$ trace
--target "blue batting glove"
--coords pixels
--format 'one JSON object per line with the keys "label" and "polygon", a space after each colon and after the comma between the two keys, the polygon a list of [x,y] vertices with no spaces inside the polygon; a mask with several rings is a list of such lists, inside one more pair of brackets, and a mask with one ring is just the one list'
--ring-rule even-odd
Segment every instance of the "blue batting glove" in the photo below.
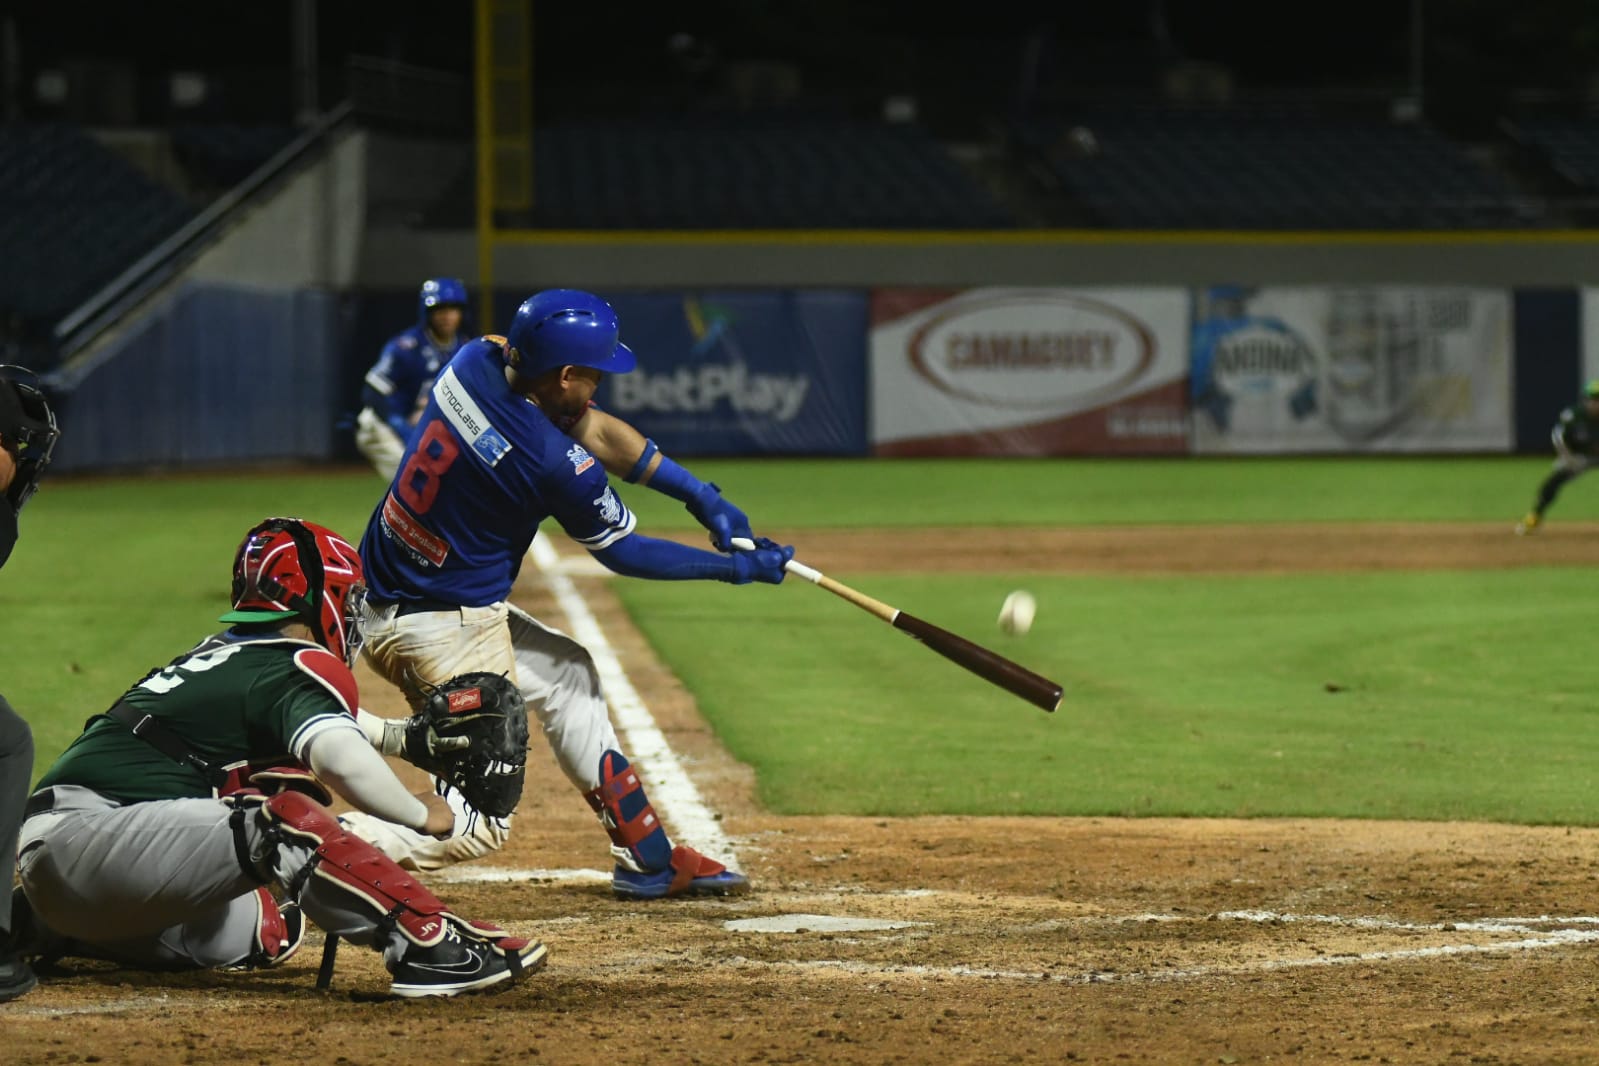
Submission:
{"label": "blue batting glove", "polygon": [[[755,581],[780,585],[786,575],[786,564],[794,557],[795,549],[791,546],[775,546],[771,548],[760,548],[750,551],[737,551],[731,556],[734,567],[734,576],[730,579],[733,584],[745,584]],[[763,542],[767,544],[774,544],[770,541]]]}
{"label": "blue batting glove", "polygon": [[686,507],[701,525],[709,531],[712,544],[719,550],[725,552],[731,550],[731,540],[735,537],[754,539],[747,514],[724,498],[715,484],[707,482],[695,496],[687,502]]}

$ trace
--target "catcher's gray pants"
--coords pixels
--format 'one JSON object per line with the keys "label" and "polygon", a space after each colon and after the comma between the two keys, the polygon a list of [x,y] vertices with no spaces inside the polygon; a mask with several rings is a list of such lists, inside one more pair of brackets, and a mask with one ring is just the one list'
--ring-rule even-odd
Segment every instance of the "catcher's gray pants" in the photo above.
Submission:
{"label": "catcher's gray pants", "polygon": [[[581,644],[509,604],[401,614],[396,606],[369,610],[363,626],[366,658],[376,672],[403,690],[415,711],[425,697],[417,682],[437,685],[461,673],[484,671],[507,675],[517,684],[569,781],[583,793],[598,787],[600,758],[606,750],[620,750],[592,658]],[[505,844],[510,822],[481,818],[451,797],[458,810],[457,835],[444,842],[357,812],[340,816],[350,830],[408,869],[429,870],[485,855]]]}
{"label": "catcher's gray pants", "polygon": [[32,778],[34,751],[30,729],[26,723],[0,695],[0,872],[0,934],[10,930],[12,873],[23,814],[23,808]]}
{"label": "catcher's gray pants", "polygon": [[[37,916],[49,930],[90,947],[94,956],[137,966],[162,969],[211,968],[241,963],[255,952],[260,905],[255,891],[261,882],[242,868],[229,821],[234,809],[227,800],[203,798],[144,802],[121,806],[89,789],[54,785],[55,809],[29,817],[22,827],[19,866],[23,887]],[[305,914],[327,933],[397,953],[404,950],[399,933],[379,934],[378,915],[357,908],[357,897],[318,878],[310,878],[299,901]],[[276,849],[277,881],[292,882],[315,854],[296,840],[280,841],[258,809],[251,809],[243,824],[250,854],[259,867],[270,868],[272,849]]]}

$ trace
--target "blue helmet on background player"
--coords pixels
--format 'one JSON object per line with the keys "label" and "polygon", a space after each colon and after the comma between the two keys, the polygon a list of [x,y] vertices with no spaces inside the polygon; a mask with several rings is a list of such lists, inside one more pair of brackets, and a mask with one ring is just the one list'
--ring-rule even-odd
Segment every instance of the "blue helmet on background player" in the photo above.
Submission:
{"label": "blue helmet on background player", "polygon": [[468,303],[466,287],[462,279],[445,277],[425,280],[419,294],[418,311],[419,323],[426,327],[430,311],[438,307],[453,306],[459,307],[464,311]]}
{"label": "blue helmet on background player", "polygon": [[507,335],[507,359],[518,374],[531,378],[566,365],[589,367],[607,373],[627,373],[637,365],[634,353],[618,340],[619,327],[616,313],[606,301],[586,291],[554,288],[537,293],[520,304]]}

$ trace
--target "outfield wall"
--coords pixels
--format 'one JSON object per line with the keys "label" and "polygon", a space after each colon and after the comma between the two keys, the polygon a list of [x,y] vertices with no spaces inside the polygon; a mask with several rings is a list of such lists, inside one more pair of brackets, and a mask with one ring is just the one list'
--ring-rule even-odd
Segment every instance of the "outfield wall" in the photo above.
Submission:
{"label": "outfield wall", "polygon": [[[1201,287],[762,288],[598,290],[618,308],[625,339],[642,355],[639,371],[605,381],[597,398],[674,454],[863,456],[1496,453],[1545,450],[1549,425],[1592,369],[1584,360],[1585,309],[1597,301],[1579,290],[1420,286],[1246,286],[1228,283]],[[80,382],[64,407],[63,470],[356,457],[350,432],[362,376],[387,337],[415,321],[415,289],[358,292],[342,297],[315,288],[283,292],[192,281],[122,332],[117,351]],[[503,324],[514,314],[515,296],[501,293],[493,314]]]}

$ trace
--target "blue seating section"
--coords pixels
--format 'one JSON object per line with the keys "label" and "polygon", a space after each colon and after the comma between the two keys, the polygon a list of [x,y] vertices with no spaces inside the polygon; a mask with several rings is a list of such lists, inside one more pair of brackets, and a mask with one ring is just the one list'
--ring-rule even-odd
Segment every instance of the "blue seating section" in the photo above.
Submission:
{"label": "blue seating section", "polygon": [[1569,185],[1584,192],[1599,191],[1599,117],[1586,118],[1551,116],[1520,118],[1504,124],[1508,136],[1537,157]]}
{"label": "blue seating section", "polygon": [[1237,111],[1219,109],[1098,108],[1053,117],[1016,120],[1011,127],[1015,144],[1025,156],[1047,168],[1064,193],[1102,225],[1121,228],[1187,229],[1364,229],[1486,227],[1522,224],[1513,192],[1502,180],[1427,127],[1330,116],[1296,108]]}
{"label": "blue seating section", "polygon": [[988,228],[1014,226],[1014,220],[927,133],[910,126],[806,118],[786,121],[738,118],[698,119],[669,118],[658,121],[556,124],[537,129],[534,144],[536,189],[533,225],[550,228]]}
{"label": "blue seating section", "polygon": [[223,188],[232,186],[243,180],[290,143],[297,132],[290,126],[215,123],[211,124],[184,124],[175,126],[170,130],[173,153],[195,183],[203,187]]}
{"label": "blue seating section", "polygon": [[76,128],[62,125],[13,124],[0,129],[0,268],[0,312],[20,317],[25,325],[50,322],[78,305],[192,217],[192,209],[178,196],[151,181],[132,166]]}

